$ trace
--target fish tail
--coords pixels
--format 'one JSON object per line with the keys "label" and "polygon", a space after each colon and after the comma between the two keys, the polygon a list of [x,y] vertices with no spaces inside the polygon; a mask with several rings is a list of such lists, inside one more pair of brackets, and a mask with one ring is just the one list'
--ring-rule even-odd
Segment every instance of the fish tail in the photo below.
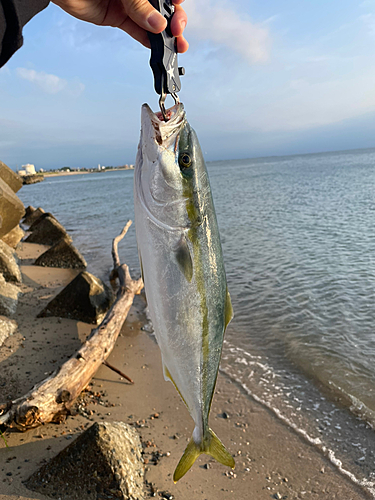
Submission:
{"label": "fish tail", "polygon": [[227,450],[223,444],[213,431],[209,428],[203,442],[197,444],[192,436],[175,470],[173,478],[175,483],[185,475],[186,473],[192,466],[198,457],[202,454],[207,454],[211,456],[216,460],[222,464],[230,467],[233,469],[235,466],[235,462],[231,454]]}

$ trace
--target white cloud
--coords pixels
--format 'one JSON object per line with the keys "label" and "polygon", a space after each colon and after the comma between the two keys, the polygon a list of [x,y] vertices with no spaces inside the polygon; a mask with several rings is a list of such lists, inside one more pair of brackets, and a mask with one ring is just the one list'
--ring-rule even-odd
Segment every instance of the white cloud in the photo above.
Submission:
{"label": "white cloud", "polygon": [[256,24],[251,21],[246,14],[235,11],[224,2],[218,3],[214,3],[207,0],[203,2],[200,0],[189,0],[184,6],[188,16],[188,26],[187,37],[190,33],[198,38],[211,41],[217,44],[223,45],[239,54],[246,59],[250,63],[263,62],[268,59],[269,53],[270,39],[268,29],[260,24]]}
{"label": "white cloud", "polygon": [[373,36],[375,35],[375,14],[371,13],[369,13],[359,17],[359,20],[363,22],[367,28],[370,34]]}
{"label": "white cloud", "polygon": [[17,68],[17,75],[22,78],[32,83],[34,83],[44,91],[51,94],[55,94],[61,91],[67,86],[68,82],[65,80],[57,76],[52,74],[48,74],[44,72],[38,72],[32,69],[21,68]]}
{"label": "white cloud", "polygon": [[82,93],[85,87],[80,81],[76,79],[69,82],[66,80],[55,75],[46,73],[43,71],[38,72],[37,70],[19,67],[16,70],[18,76],[23,79],[35,84],[45,92],[51,94],[56,94],[64,90],[76,97]]}

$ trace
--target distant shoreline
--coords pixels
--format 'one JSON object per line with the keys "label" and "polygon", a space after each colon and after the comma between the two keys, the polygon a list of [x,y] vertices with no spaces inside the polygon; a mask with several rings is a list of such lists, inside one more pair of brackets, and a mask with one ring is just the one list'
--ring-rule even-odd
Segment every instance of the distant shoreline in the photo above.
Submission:
{"label": "distant shoreline", "polygon": [[131,168],[118,168],[114,169],[109,169],[98,171],[100,170],[94,171],[75,171],[53,172],[49,173],[48,171],[43,172],[43,175],[46,177],[64,176],[75,175],[88,174],[97,173],[112,172],[116,171],[133,170],[135,170]]}

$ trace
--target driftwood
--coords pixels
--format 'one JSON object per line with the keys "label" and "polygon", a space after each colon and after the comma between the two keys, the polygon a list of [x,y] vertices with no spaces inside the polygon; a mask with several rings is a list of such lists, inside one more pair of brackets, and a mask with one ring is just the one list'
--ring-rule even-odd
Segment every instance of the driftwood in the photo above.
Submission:
{"label": "driftwood", "polygon": [[110,354],[113,348],[134,299],[135,294],[139,294],[143,287],[142,279],[135,281],[131,278],[127,264],[120,265],[117,248],[119,242],[125,235],[131,224],[130,220],[120,235],[113,240],[112,253],[114,264],[114,269],[111,276],[112,284],[117,277],[119,284],[116,300],[99,326],[93,330],[85,342],[77,352],[58,369],[54,371],[51,375],[35,386],[25,395],[7,405],[0,405],[0,425],[24,431],[49,422],[54,422],[58,423],[64,421],[77,397],[85,389],[100,366]]}

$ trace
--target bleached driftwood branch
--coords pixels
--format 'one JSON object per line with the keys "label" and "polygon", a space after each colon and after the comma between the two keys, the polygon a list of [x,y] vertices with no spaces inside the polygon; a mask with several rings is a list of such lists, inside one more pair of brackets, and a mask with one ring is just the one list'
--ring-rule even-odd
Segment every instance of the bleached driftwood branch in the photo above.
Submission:
{"label": "bleached driftwood branch", "polygon": [[63,422],[79,394],[85,389],[100,366],[111,353],[136,294],[140,293],[143,287],[142,278],[136,281],[131,278],[127,264],[121,265],[118,254],[118,244],[126,234],[132,222],[128,221],[121,234],[113,240],[112,253],[114,264],[114,269],[111,275],[112,285],[116,277],[120,280],[116,300],[99,326],[93,330],[85,342],[77,352],[59,368],[48,377],[36,385],[25,395],[7,405],[0,405],[3,409],[3,414],[0,414],[0,424],[23,431],[30,429],[49,422]]}

